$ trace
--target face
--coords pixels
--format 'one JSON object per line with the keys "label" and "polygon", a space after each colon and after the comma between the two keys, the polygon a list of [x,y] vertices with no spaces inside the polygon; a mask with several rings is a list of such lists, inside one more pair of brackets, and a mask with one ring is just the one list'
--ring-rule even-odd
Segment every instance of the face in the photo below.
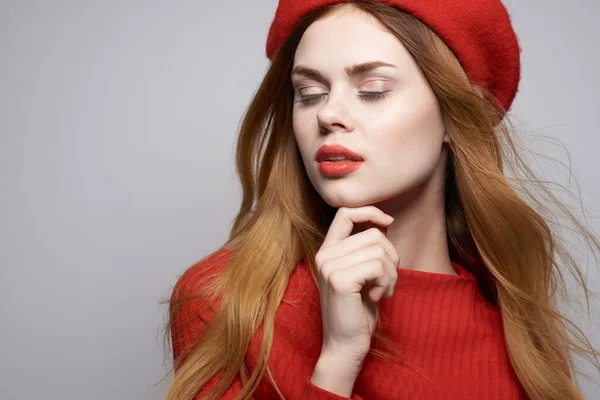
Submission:
{"label": "face", "polygon": [[[344,6],[328,16],[313,23],[305,32],[295,54],[293,71],[291,77],[294,90],[293,125],[294,135],[310,180],[317,191],[329,205],[355,207],[374,204],[396,198],[425,185],[434,178],[443,183],[446,151],[442,144],[448,140],[436,97],[410,54],[398,39],[388,31],[372,16],[349,6]],[[318,149],[325,144],[340,144],[358,154],[363,160],[358,169],[344,175],[332,175],[320,169],[316,157]],[[351,67],[378,61],[369,68],[356,68],[350,76],[347,72]]]}

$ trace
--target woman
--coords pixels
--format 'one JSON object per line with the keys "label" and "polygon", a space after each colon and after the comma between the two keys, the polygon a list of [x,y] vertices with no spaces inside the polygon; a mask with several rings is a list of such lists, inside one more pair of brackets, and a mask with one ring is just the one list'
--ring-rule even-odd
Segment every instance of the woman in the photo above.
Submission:
{"label": "woman", "polygon": [[[506,113],[516,94],[520,76],[519,47],[507,13],[499,0],[348,2],[321,0],[305,1],[281,0],[269,34],[266,51],[272,63],[244,118],[237,147],[237,166],[244,190],[243,202],[226,245],[190,268],[179,279],[171,296],[169,329],[172,334],[175,378],[167,399],[219,398],[352,399],[583,399],[571,375],[573,350],[596,359],[596,351],[558,310],[555,303],[564,269],[582,275],[551,229],[552,213],[544,214],[550,201],[565,210],[543,185],[536,196],[518,181],[504,175],[506,162],[532,182],[533,176],[516,151]],[[600,249],[597,238],[565,211],[595,250]]]}

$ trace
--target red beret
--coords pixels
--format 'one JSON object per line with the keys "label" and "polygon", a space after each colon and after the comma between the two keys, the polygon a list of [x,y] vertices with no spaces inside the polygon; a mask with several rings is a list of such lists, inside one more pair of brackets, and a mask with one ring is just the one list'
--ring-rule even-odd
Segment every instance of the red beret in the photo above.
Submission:
{"label": "red beret", "polygon": [[[516,95],[520,78],[520,47],[507,10],[500,0],[378,0],[394,6],[418,18],[443,39],[459,60],[463,68],[472,81],[487,89],[496,97],[507,111],[510,107]],[[280,0],[268,34],[266,49],[267,57],[271,60],[273,55],[282,45],[304,16],[315,10],[327,5],[346,2],[351,0]]]}

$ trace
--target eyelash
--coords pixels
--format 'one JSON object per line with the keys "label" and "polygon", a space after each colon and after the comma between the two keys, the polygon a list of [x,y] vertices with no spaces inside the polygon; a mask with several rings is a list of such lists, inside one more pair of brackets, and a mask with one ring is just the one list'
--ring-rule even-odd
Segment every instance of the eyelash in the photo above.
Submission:
{"label": "eyelash", "polygon": [[[385,98],[385,92],[362,91],[358,93],[362,94],[359,96],[367,101],[372,101],[381,100]],[[311,95],[302,97],[298,102],[299,102],[305,105],[309,105],[314,103],[322,97],[327,94],[318,94],[316,95]]]}

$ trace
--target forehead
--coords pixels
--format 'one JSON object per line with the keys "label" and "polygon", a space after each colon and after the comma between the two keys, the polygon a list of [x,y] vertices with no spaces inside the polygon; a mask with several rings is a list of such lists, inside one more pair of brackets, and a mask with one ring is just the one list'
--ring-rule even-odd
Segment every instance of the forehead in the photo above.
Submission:
{"label": "forehead", "polygon": [[338,65],[346,65],[371,60],[379,59],[397,64],[402,64],[402,60],[410,55],[396,36],[389,31],[373,16],[363,11],[350,6],[343,6],[311,24],[305,32],[297,48],[294,59],[294,64],[309,65],[316,68],[326,68]]}

